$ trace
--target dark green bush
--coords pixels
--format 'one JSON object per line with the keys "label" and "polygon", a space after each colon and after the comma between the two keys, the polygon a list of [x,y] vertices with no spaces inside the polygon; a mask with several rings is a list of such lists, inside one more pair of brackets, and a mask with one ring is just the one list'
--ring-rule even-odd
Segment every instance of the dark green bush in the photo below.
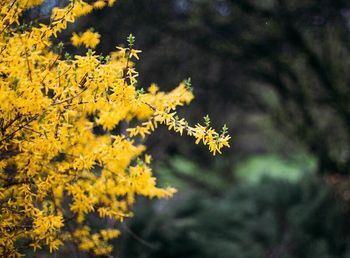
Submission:
{"label": "dark green bush", "polygon": [[195,258],[233,258],[237,257],[248,258],[266,257],[285,258],[335,258],[350,257],[350,213],[344,204],[339,201],[332,190],[321,179],[309,178],[297,183],[289,183],[278,180],[266,179],[255,185],[243,185],[233,187],[232,191],[219,198],[207,198],[201,193],[194,193],[186,197],[179,196],[167,203],[163,202],[157,202],[152,209],[140,209],[130,223],[125,234],[121,238],[121,249],[118,257],[127,258],[135,257],[150,258],[178,258],[182,257]]}

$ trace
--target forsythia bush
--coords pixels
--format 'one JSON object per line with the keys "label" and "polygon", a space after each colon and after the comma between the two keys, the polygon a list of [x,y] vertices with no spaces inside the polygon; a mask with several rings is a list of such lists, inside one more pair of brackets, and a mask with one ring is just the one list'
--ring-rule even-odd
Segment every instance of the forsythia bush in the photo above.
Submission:
{"label": "forsythia bush", "polygon": [[[15,257],[28,247],[35,251],[47,246],[51,253],[66,242],[75,243],[81,250],[99,255],[108,254],[113,248],[107,241],[119,235],[119,231],[110,227],[96,232],[85,223],[88,215],[119,221],[130,215],[130,207],[134,202],[136,195],[161,198],[170,196],[176,191],[172,188],[158,188],[149,165],[151,157],[144,153],[145,149],[138,139],[152,133],[159,124],[165,124],[169,129],[192,136],[199,142],[203,142],[214,155],[224,146],[229,146],[226,126],[219,134],[211,128],[209,118],[205,119],[204,125],[189,126],[187,122],[176,115],[175,108],[191,101],[193,97],[189,79],[169,93],[160,92],[154,84],[146,91],[136,88],[136,73],[132,60],[137,58],[140,51],[133,49],[134,37],[130,34],[127,48],[118,47],[116,51],[105,57],[97,55],[90,48],[84,56],[62,55],[63,43],[53,45],[52,39],[78,17],[87,14],[94,9],[113,4],[113,0],[88,3],[78,0],[71,1],[64,8],[54,8],[49,23],[32,26],[21,23],[21,15],[29,8],[41,4],[42,0],[1,0],[0,12],[0,196],[0,256],[5,257]],[[72,34],[72,45],[93,48],[99,43],[100,34],[90,30],[83,33]],[[122,130],[119,124],[128,125],[131,120],[140,122],[129,128]],[[93,132],[96,127],[102,127],[105,133],[101,135]]]}

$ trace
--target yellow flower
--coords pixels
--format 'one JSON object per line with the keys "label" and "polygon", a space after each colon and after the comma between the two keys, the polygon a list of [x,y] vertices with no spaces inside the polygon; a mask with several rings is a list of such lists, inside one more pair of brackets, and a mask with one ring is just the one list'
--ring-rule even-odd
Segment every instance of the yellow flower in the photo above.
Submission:
{"label": "yellow flower", "polygon": [[87,15],[89,13],[93,10],[93,6],[85,2],[81,1],[77,1],[73,3],[75,4],[74,5],[72,11],[73,14],[78,17],[81,16]]}
{"label": "yellow flower", "polygon": [[108,5],[109,7],[113,6],[116,1],[117,0],[108,0]]}
{"label": "yellow flower", "polygon": [[155,95],[159,89],[156,85],[157,84],[152,83],[154,84],[150,84],[152,85],[148,88],[149,93],[152,93],[150,94]]}
{"label": "yellow flower", "polygon": [[73,33],[71,39],[72,45],[73,45],[77,47],[79,47],[82,43],[81,38],[75,33]]}
{"label": "yellow flower", "polygon": [[146,164],[150,164],[152,159],[152,156],[148,154],[145,155],[145,159],[144,159]]}
{"label": "yellow flower", "polygon": [[99,0],[97,1],[93,4],[93,5],[95,9],[101,9],[106,6],[106,5],[105,1]]}
{"label": "yellow flower", "polygon": [[138,53],[140,53],[143,51],[139,50],[131,49],[130,53],[130,57],[135,57],[138,61],[139,59]]}
{"label": "yellow flower", "polygon": [[88,30],[83,33],[80,36],[75,33],[72,34],[71,41],[73,45],[77,47],[81,45],[83,45],[87,48],[94,48],[99,44],[100,40],[100,34],[96,32],[90,31],[92,30]]}

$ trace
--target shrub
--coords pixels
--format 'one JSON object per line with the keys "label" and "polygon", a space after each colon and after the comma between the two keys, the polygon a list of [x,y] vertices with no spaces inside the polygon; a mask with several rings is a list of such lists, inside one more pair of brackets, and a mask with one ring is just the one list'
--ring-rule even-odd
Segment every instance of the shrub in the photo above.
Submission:
{"label": "shrub", "polygon": [[[175,199],[166,204],[158,203],[153,210],[149,209],[145,210],[141,208],[129,225],[131,234],[126,233],[119,239],[126,248],[120,257],[169,258],[175,257],[202,258],[216,257],[221,258],[242,257],[246,258],[269,257],[298,258],[344,258],[349,257],[350,249],[349,211],[346,205],[336,198],[335,192],[323,180],[312,178],[305,178],[301,183],[293,183],[279,180],[265,179],[258,184],[236,186],[222,198],[204,198],[203,193],[195,194],[180,200]],[[135,241],[135,236],[143,241]]]}
{"label": "shrub", "polygon": [[[21,21],[22,14],[31,7],[41,4],[42,0],[6,0],[1,2],[0,17],[0,211],[0,254],[4,257],[20,256],[20,251],[30,247],[37,250],[47,246],[51,253],[65,243],[75,243],[81,250],[99,255],[111,253],[112,246],[107,242],[121,233],[111,226],[94,232],[85,221],[89,214],[119,222],[131,215],[130,210],[136,195],[162,198],[171,196],[176,189],[170,188],[158,188],[149,165],[151,157],[144,153],[145,149],[138,137],[143,138],[154,131],[159,124],[166,124],[169,129],[195,137],[197,143],[201,141],[215,154],[224,146],[228,146],[229,137],[225,126],[220,134],[210,127],[210,119],[206,117],[204,125],[189,126],[187,122],[176,115],[175,107],[190,103],[193,97],[189,78],[169,93],[160,92],[154,84],[146,91],[136,86],[138,76],[132,61],[138,59],[140,51],[134,48],[135,38],[130,34],[127,47],[120,47],[108,56],[98,55],[90,48],[84,56],[64,54],[64,43],[53,44],[53,39],[78,17],[105,6],[113,4],[114,0],[90,2],[72,0],[64,7],[54,8],[48,24],[26,23]],[[89,31],[71,36],[73,45],[94,48],[101,38],[97,32]]]}

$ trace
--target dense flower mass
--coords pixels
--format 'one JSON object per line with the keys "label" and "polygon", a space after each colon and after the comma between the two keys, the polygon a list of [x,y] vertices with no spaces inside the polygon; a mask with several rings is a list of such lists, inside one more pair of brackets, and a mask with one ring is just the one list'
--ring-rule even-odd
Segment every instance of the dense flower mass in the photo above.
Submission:
{"label": "dense flower mass", "polygon": [[[106,57],[97,55],[89,49],[85,56],[72,56],[63,53],[63,44],[54,45],[51,40],[79,16],[87,14],[94,9],[112,5],[114,1],[84,2],[80,0],[71,1],[64,8],[54,8],[49,23],[36,26],[26,26],[20,23],[21,14],[27,9],[40,4],[42,0],[1,0],[0,19],[0,204],[0,257],[20,257],[20,249],[31,248],[35,251],[44,248],[54,252],[67,241],[76,244],[81,250],[99,255],[108,254],[113,248],[107,241],[119,235],[119,230],[110,227],[97,231],[92,229],[85,223],[88,215],[119,221],[131,216],[130,207],[134,202],[136,195],[161,198],[171,196],[176,190],[172,188],[158,188],[150,167],[151,157],[145,153],[145,146],[137,143],[137,137],[152,133],[160,123],[181,134],[186,133],[207,145],[213,154],[228,145],[229,137],[225,126],[220,134],[211,128],[209,118],[205,119],[205,124],[192,127],[176,115],[175,107],[190,103],[193,97],[189,79],[167,94],[161,91],[153,84],[146,91],[136,88],[137,74],[131,60],[139,58],[140,51],[133,48],[134,36],[128,37],[128,47],[120,48]],[[93,48],[99,43],[98,32],[88,31],[80,35],[74,34],[72,38],[73,44]],[[135,128],[122,129],[131,121],[140,123]],[[96,128],[104,131],[97,134]]]}

